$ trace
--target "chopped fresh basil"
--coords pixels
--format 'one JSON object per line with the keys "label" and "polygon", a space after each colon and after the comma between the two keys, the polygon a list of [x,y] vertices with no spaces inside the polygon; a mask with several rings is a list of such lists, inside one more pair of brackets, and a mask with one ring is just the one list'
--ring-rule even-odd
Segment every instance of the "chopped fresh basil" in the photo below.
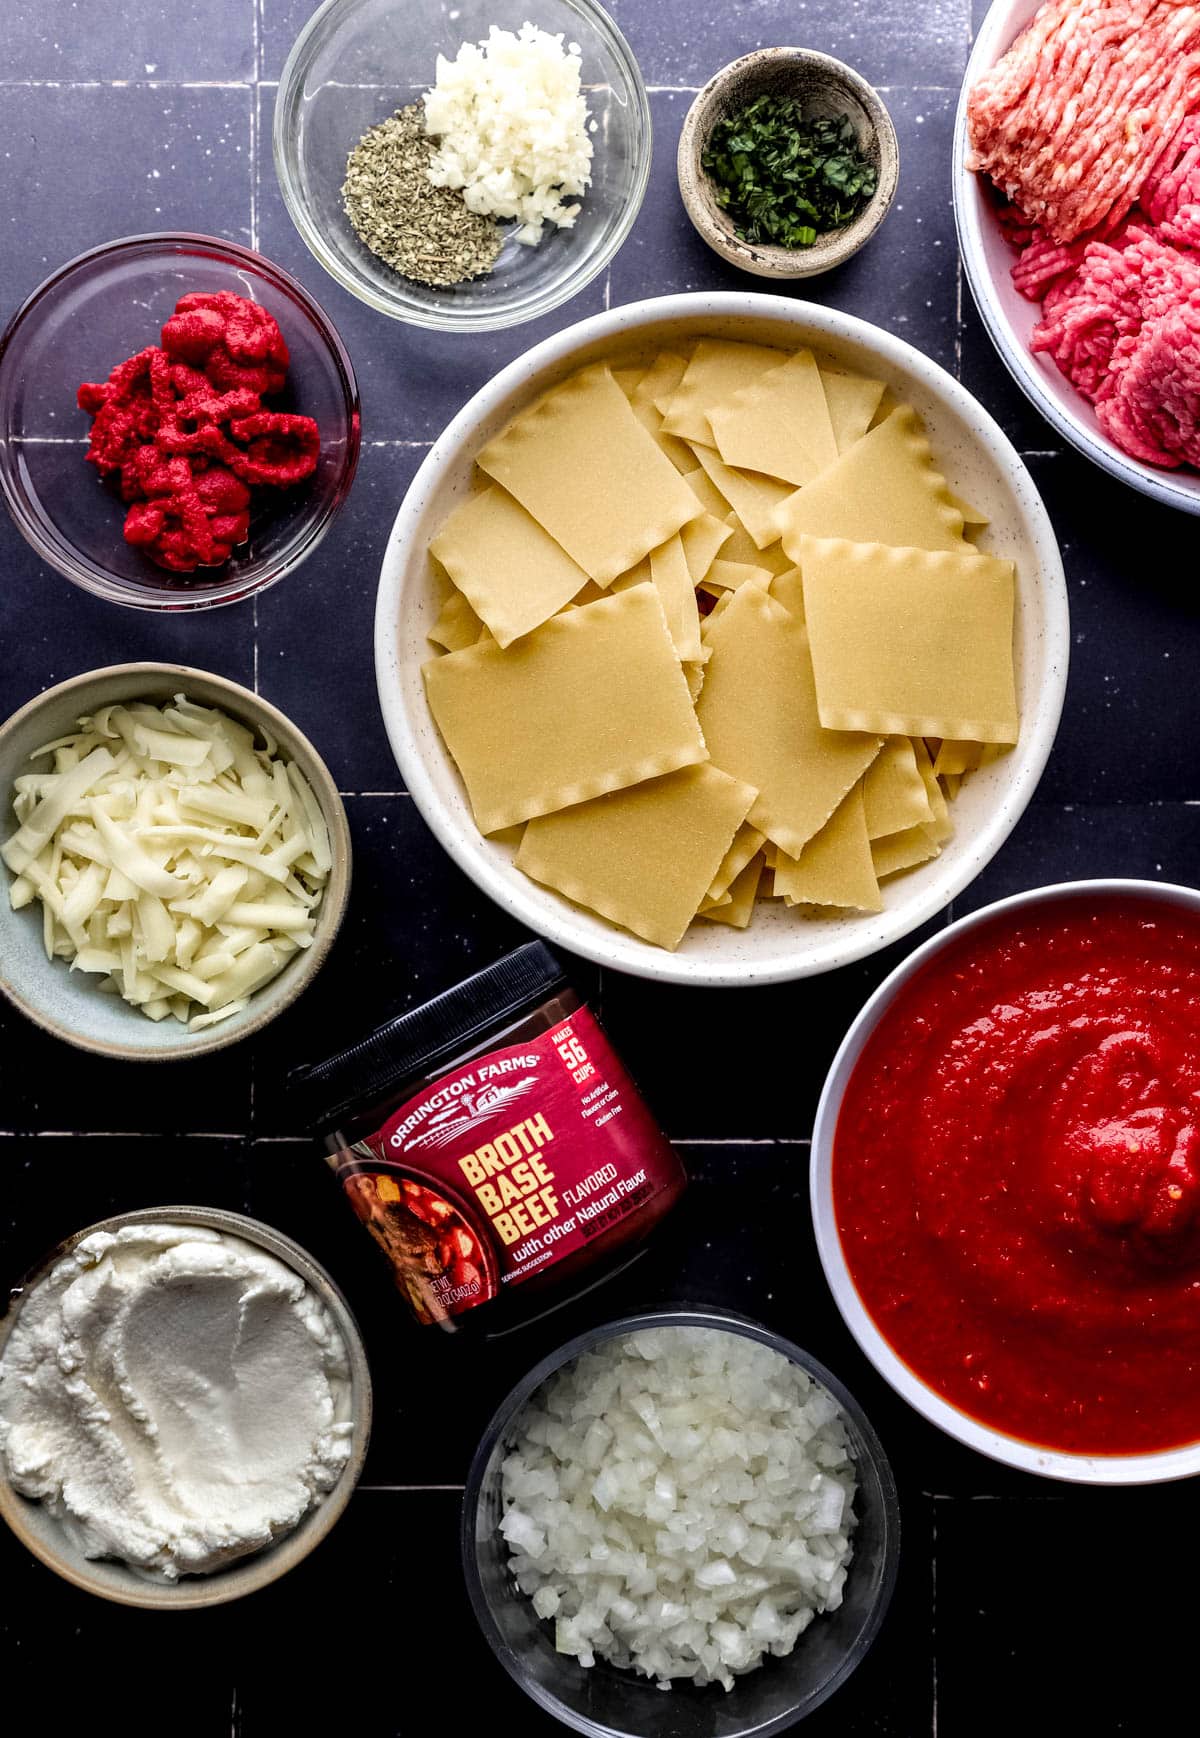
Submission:
{"label": "chopped fresh basil", "polygon": [[819,234],[841,228],[856,216],[875,191],[878,173],[859,148],[855,129],[848,116],[806,119],[799,101],[766,93],[714,125],[700,160],[711,181],[718,206],[728,211],[741,239],[788,248],[811,246]]}

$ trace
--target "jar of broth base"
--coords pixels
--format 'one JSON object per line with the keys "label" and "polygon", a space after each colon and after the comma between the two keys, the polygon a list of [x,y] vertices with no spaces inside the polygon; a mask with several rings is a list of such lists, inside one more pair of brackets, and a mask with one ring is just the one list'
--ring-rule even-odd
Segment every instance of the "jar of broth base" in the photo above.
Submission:
{"label": "jar of broth base", "polygon": [[327,1157],[357,1215],[388,1259],[398,1286],[419,1321],[457,1329],[466,1318],[490,1332],[503,1331],[568,1300],[627,1262],[672,1208],[686,1187],[685,1172],[595,1017],[571,987],[558,961],[543,943],[531,942],[413,1011],[395,1018],[332,1058],[294,1071],[291,1080],[313,1106]]}

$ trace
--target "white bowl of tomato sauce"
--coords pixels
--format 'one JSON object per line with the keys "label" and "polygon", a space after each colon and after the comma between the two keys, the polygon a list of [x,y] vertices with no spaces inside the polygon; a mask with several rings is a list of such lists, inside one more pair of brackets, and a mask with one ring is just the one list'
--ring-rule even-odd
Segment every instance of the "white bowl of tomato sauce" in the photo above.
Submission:
{"label": "white bowl of tomato sauce", "polygon": [[1092,880],[1046,887],[997,902],[955,923],[910,955],[865,1004],[834,1060],[818,1108],[812,1144],[811,1200],[820,1258],[843,1319],[878,1371],[922,1416],[967,1446],[1018,1469],[1073,1482],[1112,1485],[1156,1482],[1200,1473],[1200,892],[1187,887],[1134,880]]}

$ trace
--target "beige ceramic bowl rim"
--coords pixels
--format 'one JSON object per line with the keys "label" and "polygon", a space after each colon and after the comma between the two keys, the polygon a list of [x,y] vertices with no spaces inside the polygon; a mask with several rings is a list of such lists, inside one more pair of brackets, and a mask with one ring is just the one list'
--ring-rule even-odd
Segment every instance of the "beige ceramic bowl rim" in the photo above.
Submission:
{"label": "beige ceramic bowl rim", "polygon": [[[714,74],[694,99],[681,127],[676,162],[680,196],[693,226],[710,247],[729,262],[781,280],[815,276],[844,264],[874,236],[892,206],[899,178],[899,144],[890,114],[877,89],[852,67],[831,55],[805,47],[781,46],[754,50],[733,60]],[[745,73],[783,63],[807,67],[849,87],[863,108],[880,144],[880,170],[877,188],[865,208],[844,230],[820,237],[811,252],[742,241],[714,215],[703,193],[703,173],[698,164],[714,101],[724,85]]]}
{"label": "beige ceramic bowl rim", "polygon": [[[950,374],[899,337],[838,309],[761,290],[680,293],[615,307],[553,334],[493,376],[459,411],[432,446],[410,484],[397,513],[382,562],[375,617],[375,664],[380,706],[392,750],[416,808],[449,856],[498,906],[535,933],[595,963],[657,982],[737,988],[790,981],[843,967],[891,945],[943,910],[975,877],[1002,846],[1031,799],[1052,748],[1065,695],[1070,645],[1069,606],[1061,556],[1050,519],[1018,453],[988,411]],[[1036,508],[1039,584],[1048,600],[1047,661],[1037,712],[1015,750],[1020,770],[1006,799],[951,873],[890,912],[881,930],[863,929],[815,964],[800,947],[768,963],[710,959],[662,950],[618,932],[593,940],[566,901],[515,874],[510,880],[495,864],[465,847],[463,830],[445,806],[425,765],[419,732],[408,711],[397,667],[397,638],[408,549],[440,474],[476,436],[477,427],[514,391],[524,388],[589,344],[682,319],[734,321],[748,319],[806,328],[814,344],[823,337],[856,342],[944,398],[952,409],[981,426],[975,437],[1007,478],[1026,481]]]}
{"label": "beige ceramic bowl rim", "polygon": [[1200,1474],[1200,1440],[1148,1454],[1090,1456],[1047,1448],[989,1427],[943,1398],[900,1358],[871,1318],[854,1284],[837,1229],[832,1195],[832,1160],[837,1121],[844,1093],[863,1048],[888,1011],[898,992],[931,960],[964,937],[987,926],[1004,914],[1033,913],[1063,902],[1128,898],[1200,913],[1200,890],[1179,884],[1132,878],[1110,877],[1051,884],[990,903],[951,924],[914,951],[877,988],[852,1023],[830,1067],[818,1105],[811,1142],[810,1203],[817,1246],[825,1276],[846,1326],[877,1371],[921,1416],[955,1440],[1006,1466],[1063,1482],[1097,1486],[1131,1486],[1170,1481]]}
{"label": "beige ceramic bowl rim", "polygon": [[350,1369],[353,1436],[350,1458],[333,1490],[275,1545],[208,1576],[188,1576],[175,1583],[144,1581],[119,1589],[101,1581],[86,1558],[63,1537],[62,1549],[54,1550],[28,1522],[27,1511],[42,1505],[14,1491],[0,1457],[0,1516],[23,1545],[46,1566],[79,1589],[118,1604],[146,1609],[196,1609],[230,1602],[269,1585],[300,1563],[329,1533],[345,1509],[361,1475],[370,1439],[373,1401],[370,1371],[359,1327],[342,1292],[325,1268],[294,1240],[261,1221],[226,1209],[191,1206],[162,1206],[112,1215],[77,1231],[57,1244],[11,1290],[7,1311],[0,1318],[0,1357],[17,1320],[25,1297],[56,1263],[70,1254],[85,1237],[135,1224],[178,1224],[210,1228],[237,1236],[269,1253],[297,1272],[333,1316],[346,1348]]}
{"label": "beige ceramic bowl rim", "polygon": [[[230,1032],[219,1025],[197,1034],[182,1033],[178,1043],[157,1052],[93,1037],[75,1031],[20,995],[8,980],[0,961],[0,993],[36,1026],[76,1048],[118,1060],[145,1062],[172,1062],[218,1051],[261,1031],[300,996],[314,979],[337,937],[349,898],[351,878],[351,846],[347,816],[334,778],[308,737],[283,713],[259,695],[232,680],[194,666],[150,661],[118,664],[86,671],[40,692],[0,724],[0,746],[43,707],[73,692],[83,693],[95,682],[119,677],[150,682],[168,678],[184,689],[199,679],[227,695],[231,710],[292,735],[311,762],[307,771],[330,833],[333,866],[319,909],[313,941],[286,995],[266,1000],[257,1013]],[[8,796],[0,791],[0,830],[6,830]],[[0,897],[6,897],[8,871],[0,868]],[[48,970],[64,962],[46,961]]]}

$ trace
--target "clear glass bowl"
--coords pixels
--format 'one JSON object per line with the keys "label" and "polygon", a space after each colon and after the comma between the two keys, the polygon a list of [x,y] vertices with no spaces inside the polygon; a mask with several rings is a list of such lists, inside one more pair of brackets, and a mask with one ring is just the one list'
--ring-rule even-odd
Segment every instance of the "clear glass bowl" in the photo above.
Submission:
{"label": "clear glass bowl", "polygon": [[[463,0],[450,7],[442,0],[327,0],[303,28],[279,84],[274,120],[274,157],[282,195],[293,221],[315,258],[342,286],[385,315],[420,326],[461,331],[494,330],[535,318],[567,301],[602,271],[626,238],[642,203],[651,163],[651,119],[645,88],[631,49],[606,13],[590,0]],[[492,273],[456,286],[437,289],[410,282],[384,264],[360,242],[342,208],[341,193],[348,156],[367,129],[420,97],[434,82],[438,53],[452,58],[463,43],[484,40],[492,24],[515,32],[527,19],[581,47],[585,94],[594,129],[592,179],[573,229],[547,230],[537,247],[507,239]]]}
{"label": "clear glass bowl", "polygon": [[[35,291],[0,335],[0,489],[19,529],[38,554],[74,583],[110,601],[144,609],[195,610],[238,601],[268,587],[298,566],[320,542],[351,487],[360,445],[360,399],[350,358],[323,310],[293,278],[260,255],[226,241],[192,234],[156,234],[114,241],[70,261]],[[255,490],[249,538],[223,566],[177,575],[159,567],[123,537],[124,506],[115,489],[84,462],[91,418],[76,407],[78,384],[105,379],[116,364],[158,340],[160,328],[185,292],[229,290],[263,305],[277,320],[292,354],[287,384],[268,406],[313,416],[322,432],[317,473],[293,490]]]}
{"label": "clear glass bowl", "polygon": [[[486,1638],[515,1683],[558,1721],[589,1738],[771,1738],[818,1708],[847,1679],[869,1650],[880,1628],[894,1589],[899,1560],[900,1514],[895,1481],[883,1448],[858,1404],[838,1380],[809,1354],[764,1326],[729,1311],[695,1306],[654,1309],[612,1321],[585,1332],[542,1360],[507,1396],[489,1423],[467,1476],[462,1514],[461,1549],[469,1600]],[[770,1659],[738,1679],[732,1691],[681,1683],[665,1694],[649,1679],[599,1662],[589,1669],[555,1650],[551,1626],[540,1621],[507,1570],[508,1551],[497,1529],[502,1515],[501,1470],[515,1421],[533,1394],[564,1364],[613,1337],[666,1326],[705,1327],[745,1336],[773,1348],[801,1367],[836,1400],[847,1429],[858,1476],[854,1546],[841,1607],[814,1620],[787,1657]]]}

